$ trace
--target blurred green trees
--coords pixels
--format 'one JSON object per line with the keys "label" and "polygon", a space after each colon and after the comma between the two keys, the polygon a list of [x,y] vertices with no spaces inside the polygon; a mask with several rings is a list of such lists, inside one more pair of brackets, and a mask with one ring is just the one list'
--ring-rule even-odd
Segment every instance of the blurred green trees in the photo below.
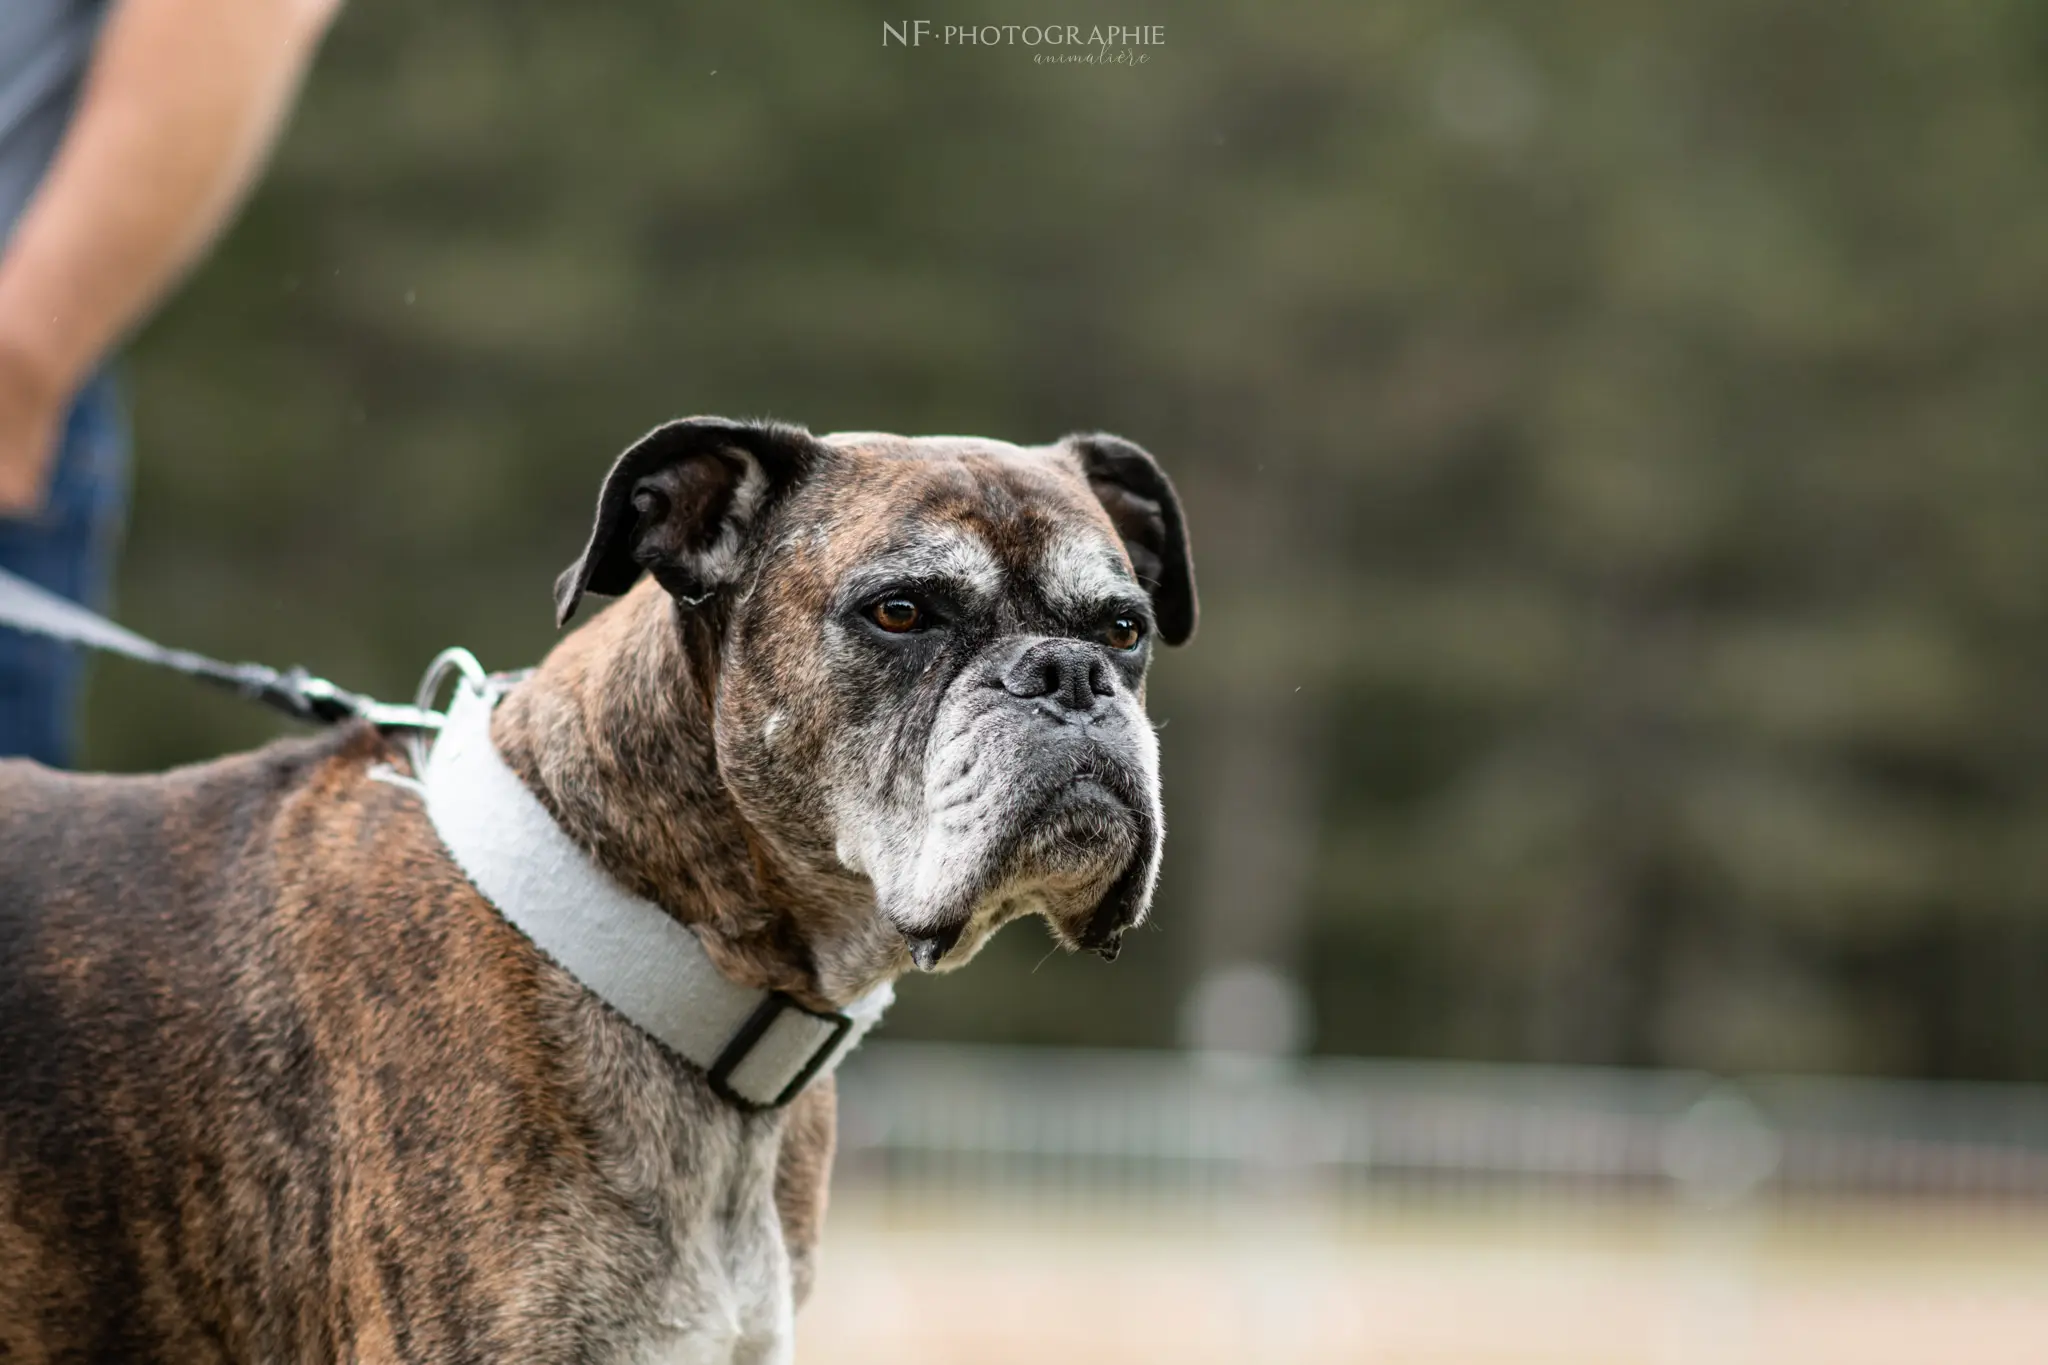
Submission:
{"label": "blurred green trees", "polygon": [[[1175,841],[1156,925],[1116,965],[1053,959],[1030,929],[1012,930],[967,977],[914,984],[892,1029],[960,1036],[1161,1043],[1202,954],[1264,951],[1308,979],[1325,1050],[2048,1079],[2048,382],[2048,7],[2018,2],[1555,4],[1196,2],[1157,12],[1023,11],[980,0],[934,21],[1167,23],[1168,44],[1142,69],[1034,66],[1025,50],[883,49],[880,6],[356,0],[333,35],[274,173],[232,238],[134,350],[141,478],[120,614],[171,642],[311,667],[393,697],[450,641],[510,667],[549,647],[548,583],[576,550],[609,455],[654,421],[688,411],[1040,440],[1077,427],[1116,429],[1159,452],[1187,494],[1205,595],[1204,633],[1156,673]],[[271,722],[236,703],[112,663],[95,679],[91,756],[108,767],[157,767],[261,740]],[[1249,752],[1293,798],[1277,804],[1235,776]]]}

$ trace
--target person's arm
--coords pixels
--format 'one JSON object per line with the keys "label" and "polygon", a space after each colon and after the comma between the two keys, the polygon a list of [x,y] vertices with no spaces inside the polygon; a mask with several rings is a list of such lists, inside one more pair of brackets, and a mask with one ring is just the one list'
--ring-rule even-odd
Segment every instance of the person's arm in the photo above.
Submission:
{"label": "person's arm", "polygon": [[0,515],[31,512],[41,505],[60,422],[73,392],[216,236],[250,184],[288,113],[301,76],[340,0],[116,0],[100,34],[75,115],[52,166],[0,256]]}

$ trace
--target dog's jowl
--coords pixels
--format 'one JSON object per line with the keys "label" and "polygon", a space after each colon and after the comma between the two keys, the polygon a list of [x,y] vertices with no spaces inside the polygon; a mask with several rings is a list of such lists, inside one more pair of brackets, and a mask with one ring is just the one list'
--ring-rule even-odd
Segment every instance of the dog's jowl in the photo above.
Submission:
{"label": "dog's jowl", "polygon": [[[823,1219],[834,1110],[826,1051],[750,1100],[721,1067],[672,1049],[605,989],[537,948],[446,831],[399,746],[364,725],[150,778],[79,777],[0,763],[0,1358],[12,1361],[785,1361]],[[905,971],[955,968],[1008,919],[1041,914],[1062,944],[1110,956],[1148,908],[1162,849],[1157,753],[1142,694],[1153,647],[1185,641],[1197,617],[1187,538],[1173,487],[1145,451],[1106,435],[1029,448],[970,438],[907,438],[695,419],[658,428],[621,456],[604,482],[589,544],[555,589],[564,624],[589,592],[617,596],[484,713],[485,741],[616,900],[650,903],[691,930],[723,989],[825,1025]]]}

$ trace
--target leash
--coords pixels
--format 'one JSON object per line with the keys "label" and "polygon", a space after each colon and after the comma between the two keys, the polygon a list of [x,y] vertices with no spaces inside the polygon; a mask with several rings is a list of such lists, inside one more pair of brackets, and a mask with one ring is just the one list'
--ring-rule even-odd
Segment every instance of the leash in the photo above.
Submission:
{"label": "leash", "polygon": [[161,645],[0,568],[0,626],[110,653],[114,653],[223,687],[301,720],[329,724],[363,718],[382,729],[439,730],[444,718],[425,703],[414,705],[389,704],[345,689],[298,666],[281,671],[259,663],[226,663],[197,653]]}

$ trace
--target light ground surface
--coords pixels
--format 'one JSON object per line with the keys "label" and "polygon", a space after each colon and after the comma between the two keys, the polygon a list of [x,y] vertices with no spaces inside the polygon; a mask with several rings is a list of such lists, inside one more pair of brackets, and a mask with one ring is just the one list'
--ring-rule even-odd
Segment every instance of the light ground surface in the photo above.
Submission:
{"label": "light ground surface", "polygon": [[1561,1365],[1830,1365],[2041,1365],[2048,1360],[2048,1210],[1861,1207],[1704,1214],[1656,1204],[1535,1202],[1475,1196],[1354,1205],[1342,1214],[1319,1213],[1307,1202],[1206,1211],[1127,1204],[1108,1210],[974,1195],[905,1197],[845,1190],[832,1209],[818,1291],[799,1319],[803,1365],[957,1365],[1256,1362],[1557,1362]]}

